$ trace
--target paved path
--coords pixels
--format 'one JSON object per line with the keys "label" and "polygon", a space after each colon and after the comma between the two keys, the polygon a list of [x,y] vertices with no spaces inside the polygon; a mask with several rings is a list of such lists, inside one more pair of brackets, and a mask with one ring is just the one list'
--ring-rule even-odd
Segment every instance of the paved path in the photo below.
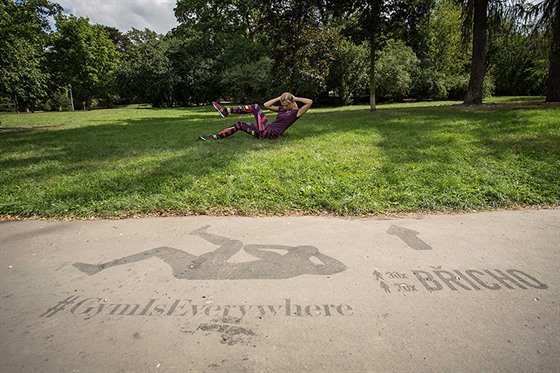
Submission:
{"label": "paved path", "polygon": [[320,372],[560,372],[560,210],[533,211],[511,211],[385,219],[345,219],[318,217],[193,217],[74,222],[50,222],[42,221],[0,222],[0,372]]}

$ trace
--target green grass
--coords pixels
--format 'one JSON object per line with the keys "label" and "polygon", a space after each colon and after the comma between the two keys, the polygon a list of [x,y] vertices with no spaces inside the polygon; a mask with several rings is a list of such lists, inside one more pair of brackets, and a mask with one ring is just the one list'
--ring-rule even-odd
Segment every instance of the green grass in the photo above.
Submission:
{"label": "green grass", "polygon": [[481,107],[468,107],[447,102],[379,105],[377,112],[371,114],[366,106],[313,109],[276,141],[259,141],[241,132],[224,141],[198,142],[197,135],[215,133],[237,119],[230,117],[222,120],[211,107],[176,109],[152,109],[135,106],[117,109],[67,113],[4,114],[0,118],[0,216],[71,218],[121,217],[146,214],[167,215],[190,214],[321,214],[362,215],[384,213],[428,211],[466,211],[534,205],[553,206],[560,203],[560,106],[542,103],[542,98],[494,98]]}

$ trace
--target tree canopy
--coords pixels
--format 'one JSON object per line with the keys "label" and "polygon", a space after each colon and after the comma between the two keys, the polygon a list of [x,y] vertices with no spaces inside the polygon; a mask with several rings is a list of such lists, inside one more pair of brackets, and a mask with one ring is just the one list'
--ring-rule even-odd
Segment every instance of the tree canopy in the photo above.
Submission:
{"label": "tree canopy", "polygon": [[[127,103],[151,103],[154,107],[196,105],[219,99],[241,102],[263,101],[283,90],[314,98],[318,104],[347,104],[368,102],[373,112],[378,101],[413,99],[453,99],[472,104],[481,103],[484,96],[492,94],[546,94],[549,101],[559,101],[559,0],[544,0],[537,2],[482,0],[301,0],[260,0],[178,0],[174,12],[180,25],[163,36],[147,29],[123,31],[108,25],[92,25],[87,18],[64,15],[60,6],[47,0],[2,0],[0,11],[0,103],[8,103],[22,112],[36,108],[60,109],[69,92],[80,108]],[[52,29],[50,19],[56,20]]]}
{"label": "tree canopy", "polygon": [[48,96],[50,77],[46,64],[44,49],[49,43],[49,33],[50,29],[48,17],[58,14],[61,10],[60,6],[45,0],[34,0],[14,2],[10,0],[2,0],[0,8],[0,66],[0,93],[14,101],[19,111],[27,111],[33,103]]}

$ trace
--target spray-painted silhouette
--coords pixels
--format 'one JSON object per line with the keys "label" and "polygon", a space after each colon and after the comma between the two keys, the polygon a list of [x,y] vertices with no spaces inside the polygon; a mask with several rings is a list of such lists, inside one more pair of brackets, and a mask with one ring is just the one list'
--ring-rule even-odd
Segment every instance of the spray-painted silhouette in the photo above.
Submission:
{"label": "spray-painted silhouette", "polygon": [[[192,235],[196,235],[213,244],[219,246],[216,250],[197,256],[184,251],[169,247],[160,247],[109,262],[95,265],[77,262],[74,266],[89,276],[111,267],[118,266],[148,259],[154,257],[161,259],[171,266],[174,277],[181,279],[283,279],[305,274],[328,275],[344,271],[348,268],[339,261],[321,253],[315,246],[253,245],[245,245],[240,241],[212,234],[207,232],[208,225],[191,232]],[[227,261],[242,249],[259,260],[237,263]],[[311,259],[312,255],[324,264],[316,264]],[[284,255],[269,250],[279,250],[288,251]]]}
{"label": "spray-painted silhouette", "polygon": [[422,240],[418,238],[419,232],[409,229],[394,225],[391,225],[387,231],[388,234],[397,236],[407,244],[411,248],[415,250],[432,250],[432,247]]}

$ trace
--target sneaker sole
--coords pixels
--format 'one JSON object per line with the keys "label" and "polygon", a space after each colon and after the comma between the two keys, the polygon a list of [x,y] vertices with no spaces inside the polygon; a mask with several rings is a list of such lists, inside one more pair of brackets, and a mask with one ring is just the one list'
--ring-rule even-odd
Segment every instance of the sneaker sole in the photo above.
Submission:
{"label": "sneaker sole", "polygon": [[221,109],[219,108],[217,103],[213,103],[213,107],[218,111],[222,118],[225,118],[226,117],[223,113]]}

